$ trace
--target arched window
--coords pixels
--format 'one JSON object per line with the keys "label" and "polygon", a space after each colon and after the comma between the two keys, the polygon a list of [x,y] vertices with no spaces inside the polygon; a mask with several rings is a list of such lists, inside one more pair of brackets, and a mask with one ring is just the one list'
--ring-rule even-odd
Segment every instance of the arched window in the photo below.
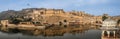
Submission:
{"label": "arched window", "polygon": [[42,12],[40,12],[40,14],[45,14]]}
{"label": "arched window", "polygon": [[99,23],[97,20],[96,23]]}
{"label": "arched window", "polygon": [[64,22],[67,22],[67,20],[64,20]]}

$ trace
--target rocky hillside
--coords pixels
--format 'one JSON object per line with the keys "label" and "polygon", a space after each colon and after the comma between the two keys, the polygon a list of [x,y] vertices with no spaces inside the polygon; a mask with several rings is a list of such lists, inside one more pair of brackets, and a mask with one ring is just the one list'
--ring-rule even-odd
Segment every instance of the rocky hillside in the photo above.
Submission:
{"label": "rocky hillside", "polygon": [[0,20],[4,19],[8,19],[12,16],[13,16],[17,15],[17,11],[11,10],[7,10],[9,11],[4,11],[0,13]]}
{"label": "rocky hillside", "polygon": [[22,10],[20,11],[9,10],[7,11],[0,12],[0,20],[9,19],[12,17],[21,17],[27,14],[24,13],[28,13]]}
{"label": "rocky hillside", "polygon": [[[27,15],[25,14],[33,11],[31,10],[38,9],[40,8],[26,8],[28,9],[23,9],[19,11],[10,10],[6,11],[4,11],[0,12],[0,20],[7,19],[9,19],[11,17],[21,17]],[[85,14],[84,12],[83,14]],[[88,14],[87,16],[89,16]],[[28,10],[28,11],[27,12],[27,10]],[[76,13],[75,12],[75,14],[76,14]],[[79,13],[78,12],[78,14],[79,14]]]}

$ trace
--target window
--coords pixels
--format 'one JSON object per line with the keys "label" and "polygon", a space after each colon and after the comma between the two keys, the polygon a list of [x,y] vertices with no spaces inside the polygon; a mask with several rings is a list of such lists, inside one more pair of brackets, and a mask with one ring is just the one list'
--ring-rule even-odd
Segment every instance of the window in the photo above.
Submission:
{"label": "window", "polygon": [[67,22],[67,20],[64,20],[64,22]]}
{"label": "window", "polygon": [[45,14],[42,12],[40,12],[40,14]]}

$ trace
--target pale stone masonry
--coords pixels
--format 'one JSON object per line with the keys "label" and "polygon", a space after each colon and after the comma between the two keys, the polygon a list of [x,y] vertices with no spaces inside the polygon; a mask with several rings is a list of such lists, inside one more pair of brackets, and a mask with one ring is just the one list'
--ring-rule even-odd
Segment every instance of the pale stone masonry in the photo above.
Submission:
{"label": "pale stone masonry", "polygon": [[25,12],[29,12],[26,14],[27,15],[23,17],[26,18],[32,18],[33,21],[37,21],[38,23],[38,21],[42,23],[48,23],[53,24],[61,22],[63,23],[65,19],[68,23],[69,22],[74,21],[79,19],[83,24],[86,23],[92,23],[90,22],[95,23],[97,22],[95,21],[101,22],[102,21],[101,17],[102,18],[101,16],[95,16],[88,14],[83,11],[76,11],[66,12],[62,9],[53,9],[39,8],[36,8],[32,9],[27,9],[25,10],[24,8]]}
{"label": "pale stone masonry", "polygon": [[[33,20],[31,21],[35,23],[40,22],[41,24],[45,23],[52,24],[59,24],[60,22],[64,24],[65,22],[65,24],[69,24],[69,22],[73,22],[74,21],[75,22],[76,21],[80,22],[80,24],[92,24],[101,23],[102,21],[102,16],[97,16],[91,15],[87,13],[86,13],[83,11],[70,11],[66,12],[62,9],[54,9],[40,8],[27,8],[29,9],[25,9],[21,10],[21,11],[25,12],[23,16],[25,18],[23,19],[30,18]],[[80,21],[78,21],[78,20],[79,20]]]}

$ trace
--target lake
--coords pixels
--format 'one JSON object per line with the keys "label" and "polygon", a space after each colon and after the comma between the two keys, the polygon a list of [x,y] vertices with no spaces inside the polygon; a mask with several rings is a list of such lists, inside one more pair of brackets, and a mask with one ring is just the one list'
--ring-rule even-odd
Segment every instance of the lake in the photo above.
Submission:
{"label": "lake", "polygon": [[[107,33],[106,31],[104,35],[102,34],[104,30],[101,30],[100,27],[90,26],[92,27],[88,26],[67,26],[69,27],[61,26],[52,26],[54,27],[45,28],[47,29],[35,30],[21,30],[16,28],[14,29],[7,29],[7,31],[0,30],[0,39],[102,39],[109,38],[107,39],[112,38],[114,38],[113,34],[111,33],[110,35],[107,34],[106,36],[106,32]],[[115,38],[119,37],[118,39],[120,38],[120,33],[119,34],[120,30],[119,30],[115,32],[117,33],[115,35],[117,36]],[[109,37],[107,36],[111,36]],[[2,30],[2,27],[1,28]]]}
{"label": "lake", "polygon": [[37,36],[27,35],[20,33],[10,33],[0,32],[0,38],[3,39],[101,39],[101,30],[95,29],[88,29],[90,30],[86,30],[80,33],[65,33],[61,36],[45,36],[41,35]]}

